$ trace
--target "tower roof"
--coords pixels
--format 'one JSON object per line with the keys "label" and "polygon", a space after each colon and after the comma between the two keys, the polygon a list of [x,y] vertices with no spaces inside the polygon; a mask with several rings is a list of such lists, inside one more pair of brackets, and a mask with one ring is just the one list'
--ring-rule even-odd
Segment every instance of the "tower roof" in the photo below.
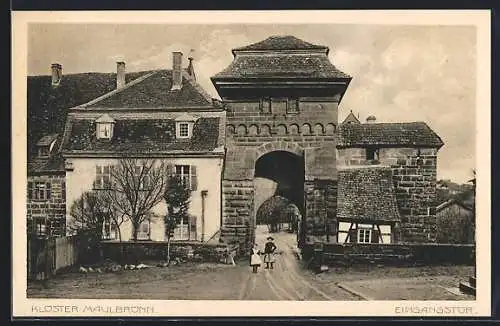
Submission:
{"label": "tower roof", "polygon": [[261,41],[245,46],[233,49],[232,53],[248,51],[261,51],[270,50],[274,51],[285,50],[324,50],[328,55],[328,47],[321,45],[316,45],[302,40],[294,36],[289,35],[285,35],[281,36],[275,35],[276,36],[271,36]]}

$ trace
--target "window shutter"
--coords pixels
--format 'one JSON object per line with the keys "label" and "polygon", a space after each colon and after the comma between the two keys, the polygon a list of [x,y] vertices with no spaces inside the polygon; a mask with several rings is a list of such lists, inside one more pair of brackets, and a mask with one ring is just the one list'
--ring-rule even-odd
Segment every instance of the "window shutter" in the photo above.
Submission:
{"label": "window shutter", "polygon": [[372,237],[371,242],[374,243],[379,243],[380,232],[379,231],[376,225],[375,227],[372,231]]}
{"label": "window shutter", "polygon": [[28,198],[29,200],[33,199],[33,184],[32,182],[28,182]]}
{"label": "window shutter", "polygon": [[196,168],[197,167],[193,165],[190,167],[191,181],[191,189],[192,191],[196,191],[198,186],[197,173]]}
{"label": "window shutter", "polygon": [[357,239],[358,233],[357,229],[354,226],[349,230],[348,235],[349,239],[348,242],[353,243],[357,243]]}
{"label": "window shutter", "polygon": [[174,175],[174,165],[169,163],[166,167],[167,175],[169,177]]}
{"label": "window shutter", "polygon": [[197,217],[193,215],[190,215],[189,219],[190,229],[191,232],[196,232],[196,227]]}
{"label": "window shutter", "polygon": [[48,182],[46,184],[46,199],[49,200],[51,199],[51,184],[52,183]]}

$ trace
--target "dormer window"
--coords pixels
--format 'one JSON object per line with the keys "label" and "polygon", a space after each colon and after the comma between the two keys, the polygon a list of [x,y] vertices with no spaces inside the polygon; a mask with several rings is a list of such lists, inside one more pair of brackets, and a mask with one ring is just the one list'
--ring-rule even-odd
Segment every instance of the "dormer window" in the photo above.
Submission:
{"label": "dormer window", "polygon": [[198,119],[197,118],[187,114],[185,114],[176,118],[176,138],[182,139],[191,138],[193,129],[194,122]]}
{"label": "dormer window", "polygon": [[54,148],[55,148],[58,136],[57,134],[50,134],[52,135],[47,135],[41,138],[37,143],[38,156],[41,157],[49,157]]}
{"label": "dormer window", "polygon": [[110,139],[113,137],[113,133],[115,121],[113,118],[106,114],[105,114],[95,121],[96,123],[96,135],[98,139]]}
{"label": "dormer window", "polygon": [[189,123],[183,122],[181,123],[179,123],[179,136],[182,138],[188,138],[189,136]]}

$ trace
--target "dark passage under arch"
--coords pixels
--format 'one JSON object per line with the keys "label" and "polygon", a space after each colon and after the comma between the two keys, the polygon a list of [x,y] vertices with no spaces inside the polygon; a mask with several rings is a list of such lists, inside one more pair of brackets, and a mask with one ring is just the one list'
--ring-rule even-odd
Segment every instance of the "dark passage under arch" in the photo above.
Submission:
{"label": "dark passage under arch", "polygon": [[[262,156],[256,161],[255,172],[255,177],[268,179],[276,183],[276,189],[272,195],[261,205],[276,205],[277,207],[286,206],[291,204],[297,207],[301,213],[303,213],[304,191],[304,161],[303,157],[286,151],[273,151]],[[265,216],[258,216],[263,214],[263,210],[259,207],[256,212],[257,224],[261,223],[269,218]],[[269,207],[265,211],[273,212],[273,208]],[[273,197],[275,200],[268,200]]]}

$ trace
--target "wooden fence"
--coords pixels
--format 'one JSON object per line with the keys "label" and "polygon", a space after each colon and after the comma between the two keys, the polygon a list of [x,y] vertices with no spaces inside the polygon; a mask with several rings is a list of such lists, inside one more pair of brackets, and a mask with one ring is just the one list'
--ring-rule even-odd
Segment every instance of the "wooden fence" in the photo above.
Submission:
{"label": "wooden fence", "polygon": [[39,238],[28,236],[27,270],[28,280],[43,280],[49,278],[54,275],[60,270],[75,265],[78,257],[77,245],[77,241],[76,237],[65,237]]}

